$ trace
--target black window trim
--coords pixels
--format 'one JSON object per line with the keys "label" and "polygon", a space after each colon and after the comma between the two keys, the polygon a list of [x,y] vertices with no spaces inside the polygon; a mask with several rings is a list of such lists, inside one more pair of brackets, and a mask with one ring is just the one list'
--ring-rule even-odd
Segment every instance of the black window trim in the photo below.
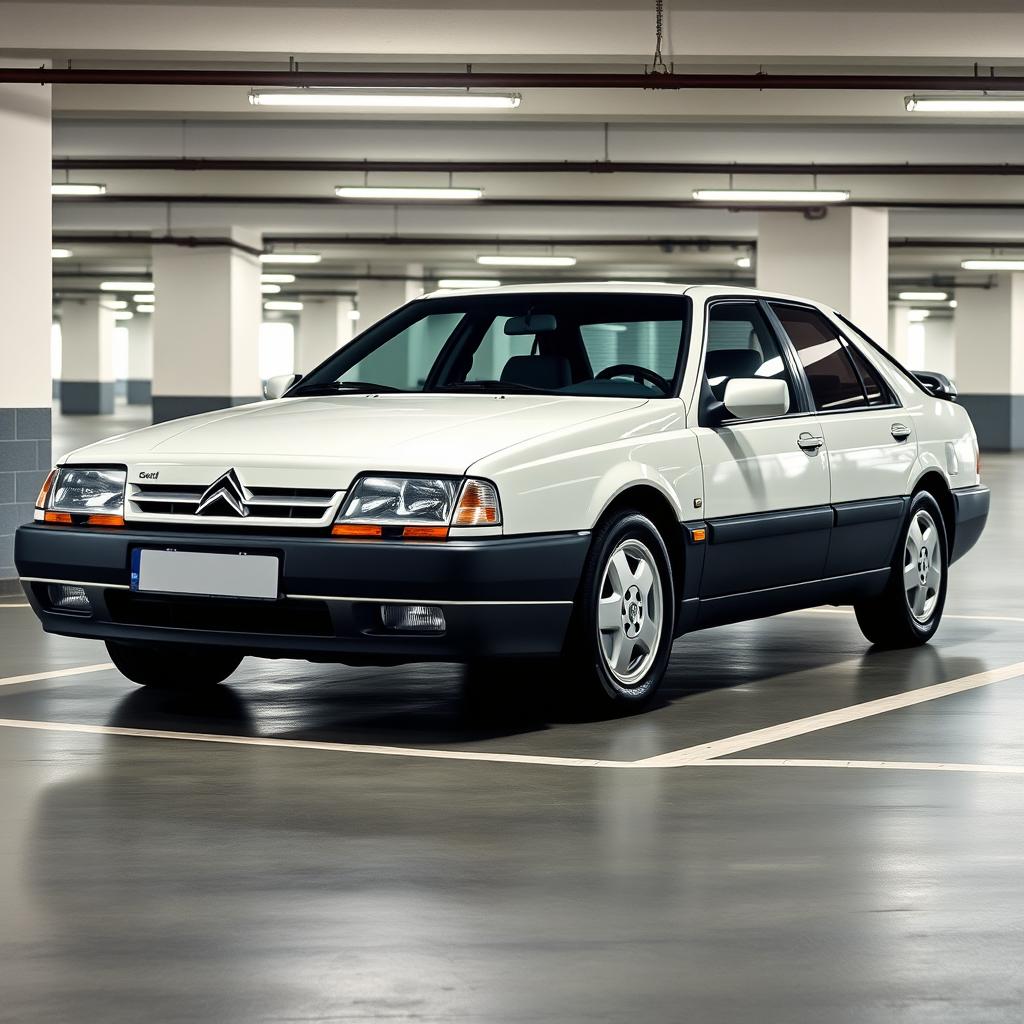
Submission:
{"label": "black window trim", "polygon": [[[884,361],[890,363],[919,390],[930,398],[934,396],[921,383],[916,377],[913,372],[909,370],[888,351],[846,317],[837,311],[833,311],[834,317],[863,340],[874,352],[882,357]],[[903,404],[891,387],[889,389],[893,396],[893,408],[902,408]],[[889,387],[887,381],[885,386]]]}
{"label": "black window trim", "polygon": [[[812,407],[817,415],[826,416],[902,408],[902,404],[886,381],[882,380],[890,399],[887,403],[870,404],[865,383],[855,361],[844,351],[847,359],[861,385],[864,404],[856,406],[837,409],[816,409],[806,372],[801,363],[800,370],[811,399]],[[771,303],[808,310],[823,315],[831,324],[831,318],[819,307],[810,303],[786,299],[763,299],[778,323],[778,327],[799,362],[799,357],[794,344],[785,331],[780,319],[775,316]],[[848,345],[856,344],[837,325],[833,324],[839,338]],[[847,319],[836,312],[835,316],[845,324],[860,333]],[[879,346],[865,335],[861,335],[874,347],[884,352]]]}
{"label": "black window trim", "polygon": [[698,427],[710,427],[706,421],[707,399],[711,394],[706,371],[706,360],[708,351],[710,316],[714,306],[724,304],[743,304],[755,306],[761,314],[790,372],[795,392],[791,397],[801,408],[780,415],[751,418],[725,417],[710,429],[754,423],[781,421],[816,415],[808,382],[789,339],[785,335],[763,296],[747,294],[716,295],[705,302],[701,360],[699,371]]}

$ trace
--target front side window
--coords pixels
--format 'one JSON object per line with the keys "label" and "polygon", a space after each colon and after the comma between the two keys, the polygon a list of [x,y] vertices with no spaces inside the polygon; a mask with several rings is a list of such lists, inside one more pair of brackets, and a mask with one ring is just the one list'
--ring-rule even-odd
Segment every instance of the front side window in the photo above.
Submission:
{"label": "front side window", "polygon": [[730,379],[758,377],[783,380],[790,390],[791,402],[795,402],[793,380],[778,343],[757,304],[749,301],[735,302],[719,302],[711,306],[708,317],[705,369],[708,384],[717,400],[723,400],[726,385]]}
{"label": "front side window", "polygon": [[869,403],[859,375],[849,354],[847,344],[835,326],[817,310],[772,302],[771,307],[793,344],[807,377],[816,408],[820,411],[832,411],[862,407]]}
{"label": "front side window", "polygon": [[365,391],[433,392],[484,391],[556,393],[570,395],[659,398],[677,394],[689,300],[678,295],[580,293],[501,293],[415,301],[374,326],[301,381],[290,395],[349,393]]}

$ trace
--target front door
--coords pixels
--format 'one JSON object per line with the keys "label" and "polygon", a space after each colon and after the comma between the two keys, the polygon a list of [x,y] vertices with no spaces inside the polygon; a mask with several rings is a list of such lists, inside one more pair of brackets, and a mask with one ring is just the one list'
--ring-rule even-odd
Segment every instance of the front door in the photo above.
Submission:
{"label": "front door", "polygon": [[726,419],[714,426],[699,426],[696,430],[704,475],[704,517],[709,523],[700,593],[703,606],[732,595],[783,589],[821,578],[825,566],[832,523],[828,456],[819,419],[809,406],[809,400],[790,351],[783,346],[758,301],[728,299],[711,303],[707,311],[705,349],[705,393],[720,401],[730,378],[757,377],[784,380],[790,389],[790,412],[781,416],[751,420]]}

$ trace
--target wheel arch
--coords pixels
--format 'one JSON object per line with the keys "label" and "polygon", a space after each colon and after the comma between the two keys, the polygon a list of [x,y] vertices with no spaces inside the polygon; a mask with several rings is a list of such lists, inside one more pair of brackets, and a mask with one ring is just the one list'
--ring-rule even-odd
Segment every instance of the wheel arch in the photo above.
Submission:
{"label": "wheel arch", "polygon": [[955,502],[948,481],[939,469],[932,468],[927,470],[918,477],[911,493],[911,497],[923,491],[932,495],[939,506],[942,515],[947,537],[947,558],[952,552],[955,538],[956,522]]}

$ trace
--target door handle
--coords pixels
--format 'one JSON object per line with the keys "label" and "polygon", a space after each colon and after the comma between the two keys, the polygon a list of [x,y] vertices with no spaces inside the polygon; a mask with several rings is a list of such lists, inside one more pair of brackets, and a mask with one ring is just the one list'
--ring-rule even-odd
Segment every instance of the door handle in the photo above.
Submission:
{"label": "door handle", "polygon": [[824,442],[823,437],[813,435],[808,432],[802,432],[799,436],[797,442],[798,446],[805,452],[810,455],[814,455],[822,446]]}
{"label": "door handle", "polygon": [[910,428],[904,424],[898,422],[891,425],[891,433],[894,439],[901,442],[906,440],[910,437],[912,432]]}

